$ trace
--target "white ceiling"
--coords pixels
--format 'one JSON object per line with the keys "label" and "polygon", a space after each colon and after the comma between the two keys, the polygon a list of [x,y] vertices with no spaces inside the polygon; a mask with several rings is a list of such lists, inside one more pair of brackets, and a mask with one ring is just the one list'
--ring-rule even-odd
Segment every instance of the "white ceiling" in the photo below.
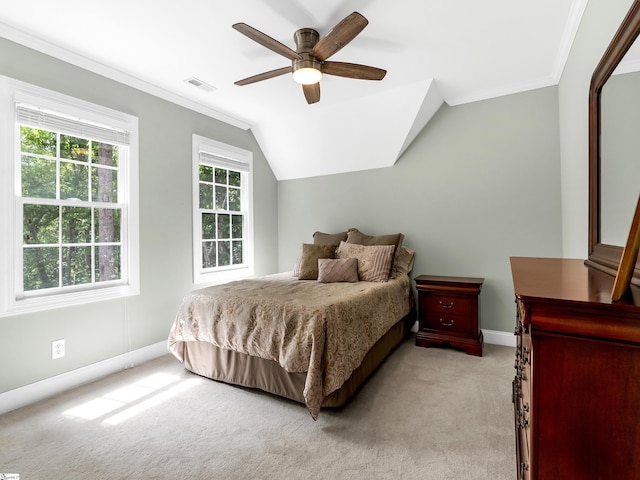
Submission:
{"label": "white ceiling", "polygon": [[[0,7],[0,36],[49,54],[243,128],[251,128],[278,180],[392,166],[443,102],[454,105],[557,84],[587,0],[309,0],[253,0],[218,2],[207,0],[95,0],[19,0]],[[299,85],[288,75],[241,87],[232,82],[252,75],[290,65],[290,61],[257,44],[230,27],[233,23],[244,22],[294,49],[293,34],[300,27],[313,27],[323,36],[345,16],[356,10],[369,19],[369,25],[349,44],[332,56],[330,60],[366,64],[389,71],[382,81],[355,80],[325,75],[321,81],[321,102],[308,106]],[[203,91],[184,81],[192,76],[215,87],[216,91]]]}

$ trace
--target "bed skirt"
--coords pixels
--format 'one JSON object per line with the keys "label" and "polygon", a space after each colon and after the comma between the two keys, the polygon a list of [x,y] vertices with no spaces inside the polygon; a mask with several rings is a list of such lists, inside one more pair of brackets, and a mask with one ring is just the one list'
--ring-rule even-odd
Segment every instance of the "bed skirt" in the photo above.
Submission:
{"label": "bed skirt", "polygon": [[[184,343],[184,366],[192,372],[205,377],[231,384],[263,390],[304,404],[303,390],[305,385],[306,373],[288,373],[277,362],[217,347],[208,342],[190,341]],[[406,336],[415,321],[415,308],[410,313],[391,327],[383,337],[378,340],[365,356],[362,362],[340,388],[323,399],[322,407],[338,407],[344,405],[354,394],[358,388]]]}

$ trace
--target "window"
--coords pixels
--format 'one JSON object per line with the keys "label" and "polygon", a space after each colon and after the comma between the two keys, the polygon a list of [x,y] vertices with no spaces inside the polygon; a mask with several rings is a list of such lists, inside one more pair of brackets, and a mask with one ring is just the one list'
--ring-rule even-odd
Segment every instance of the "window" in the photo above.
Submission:
{"label": "window", "polygon": [[1,80],[3,88],[1,98],[9,113],[3,113],[3,136],[8,146],[1,151],[3,169],[10,173],[3,182],[4,192],[2,199],[3,227],[2,278],[4,284],[0,315],[9,315],[135,294],[139,293],[138,250],[137,169],[137,118],[6,78]]}
{"label": "window", "polygon": [[251,275],[253,271],[252,166],[252,153],[193,134],[193,229],[194,283],[213,281],[224,281],[234,278]]}

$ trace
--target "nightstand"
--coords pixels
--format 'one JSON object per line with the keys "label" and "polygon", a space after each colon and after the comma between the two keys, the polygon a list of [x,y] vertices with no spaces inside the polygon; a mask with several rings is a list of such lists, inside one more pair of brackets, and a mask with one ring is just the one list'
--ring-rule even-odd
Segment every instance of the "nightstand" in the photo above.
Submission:
{"label": "nightstand", "polygon": [[416,345],[424,347],[447,344],[464,350],[471,355],[482,356],[483,346],[483,339],[482,332],[479,328],[480,312],[479,304],[480,292],[484,279],[478,278],[420,275],[414,279],[418,294],[418,315],[419,327],[416,337]]}

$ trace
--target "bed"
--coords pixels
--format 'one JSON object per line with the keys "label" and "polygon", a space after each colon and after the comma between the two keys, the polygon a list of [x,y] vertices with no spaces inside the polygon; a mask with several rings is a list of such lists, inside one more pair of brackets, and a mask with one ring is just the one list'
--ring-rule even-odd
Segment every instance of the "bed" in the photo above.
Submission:
{"label": "bed", "polygon": [[354,395],[358,388],[404,338],[415,321],[415,308],[409,275],[413,262],[413,252],[400,244],[403,238],[391,245],[377,245],[370,242],[389,242],[388,238],[366,236],[355,229],[337,234],[314,234],[314,244],[302,244],[300,256],[293,271],[227,283],[196,290],[186,295],[180,305],[168,339],[169,350],[188,370],[208,378],[246,387],[256,388],[305,404],[313,418],[317,419],[322,407],[341,407]]}

